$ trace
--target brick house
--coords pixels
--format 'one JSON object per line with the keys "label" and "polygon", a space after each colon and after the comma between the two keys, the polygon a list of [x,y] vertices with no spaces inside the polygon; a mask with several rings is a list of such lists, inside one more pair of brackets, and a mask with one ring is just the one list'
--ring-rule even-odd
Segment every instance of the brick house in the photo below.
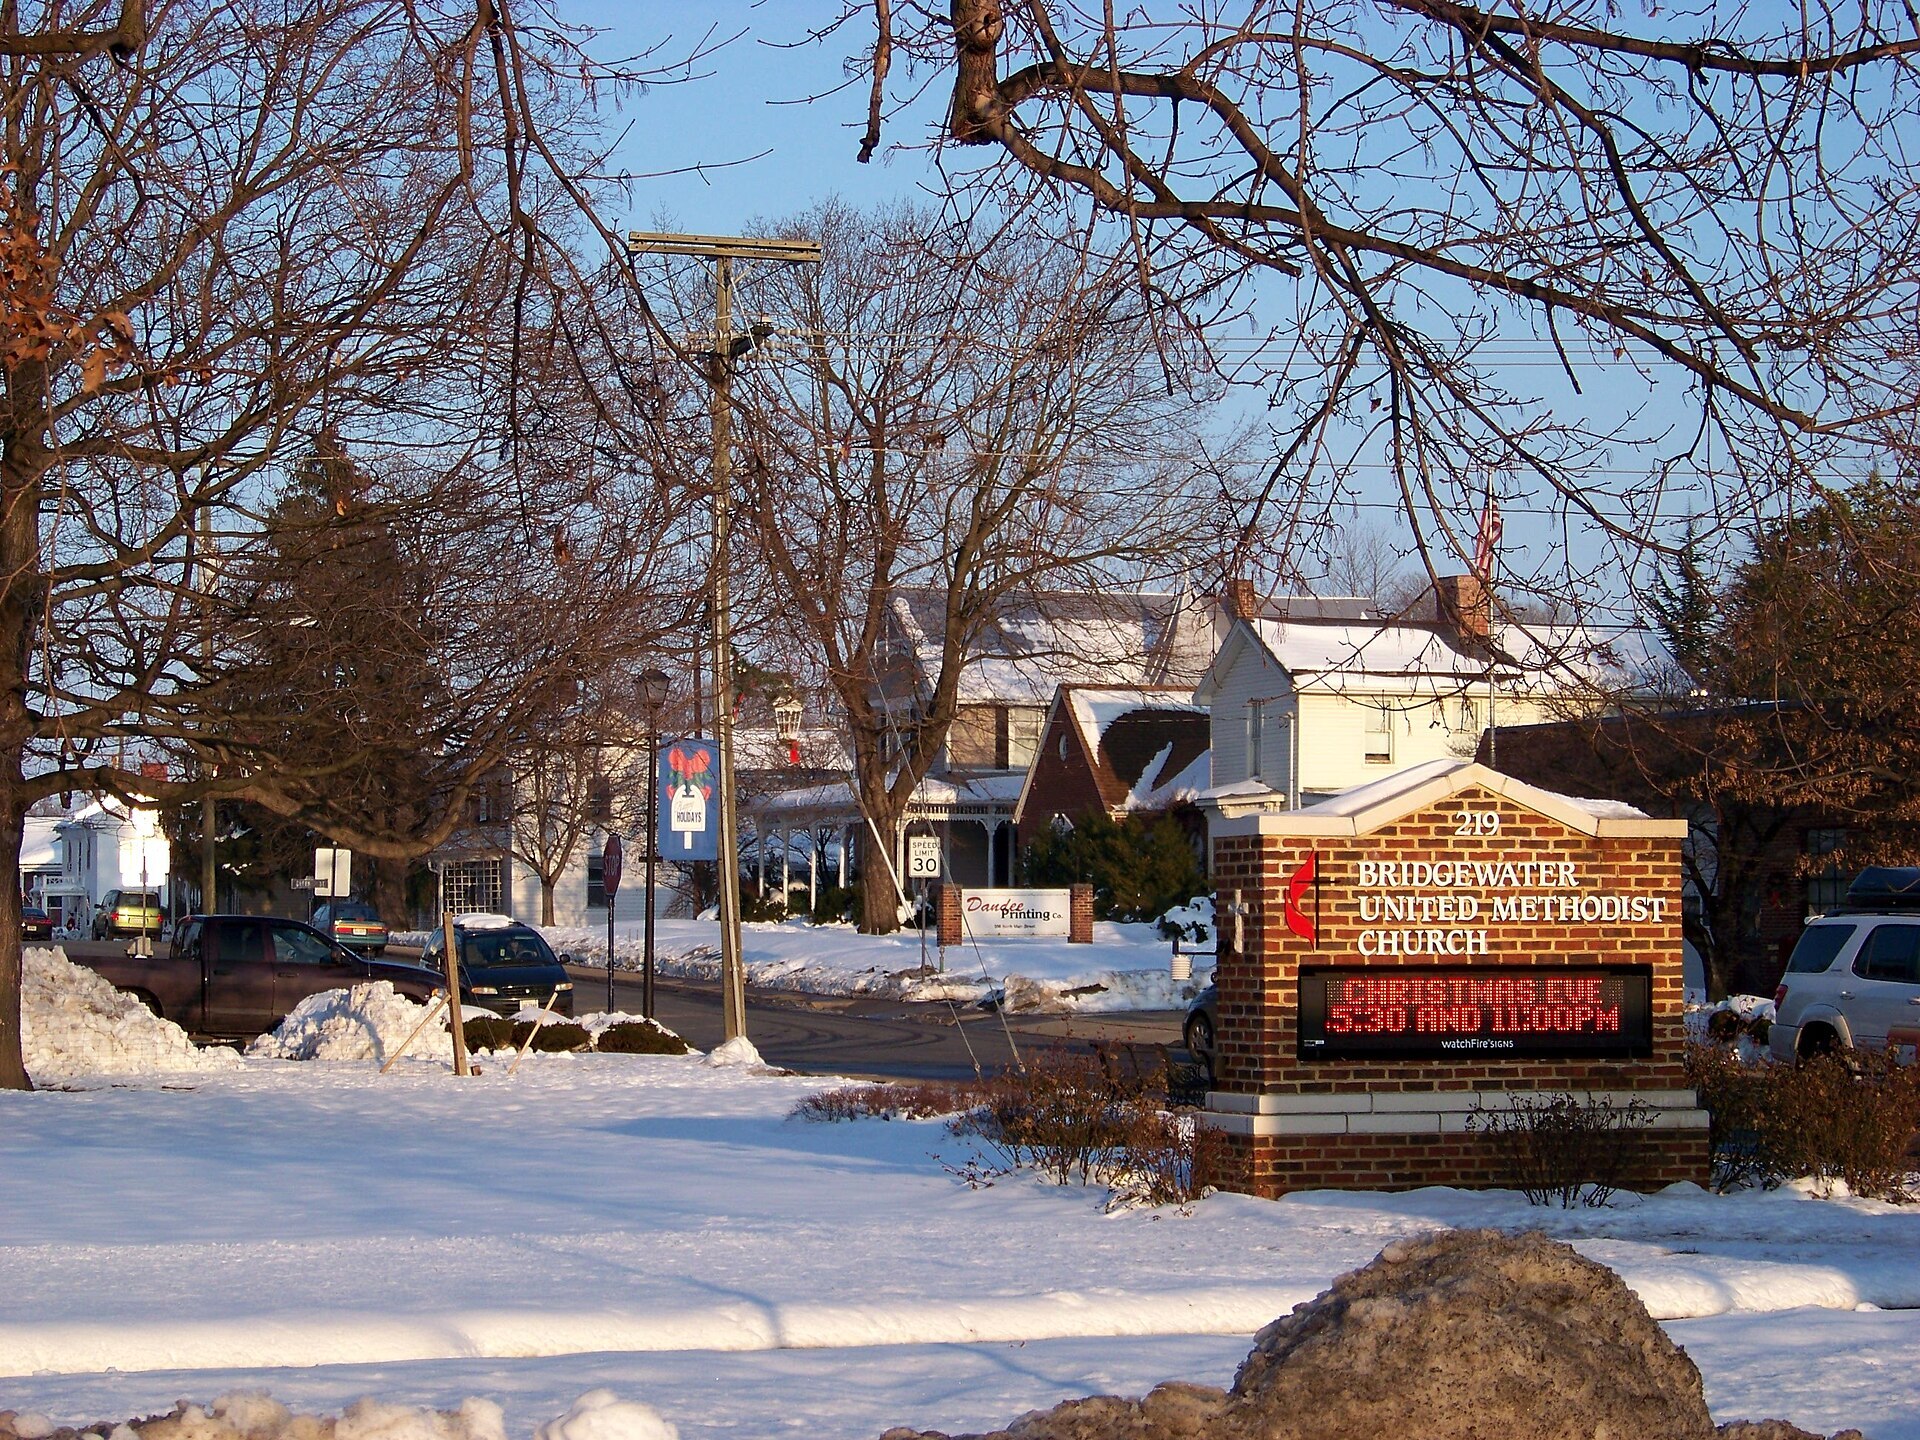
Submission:
{"label": "brick house", "polygon": [[1117,821],[1129,813],[1179,811],[1192,818],[1195,835],[1203,835],[1194,801],[1210,784],[1208,718],[1186,686],[1134,687],[1062,685],[1055,694],[1037,752],[1028,772],[1013,814],[1017,844],[1024,849],[1047,826],[1101,811]]}

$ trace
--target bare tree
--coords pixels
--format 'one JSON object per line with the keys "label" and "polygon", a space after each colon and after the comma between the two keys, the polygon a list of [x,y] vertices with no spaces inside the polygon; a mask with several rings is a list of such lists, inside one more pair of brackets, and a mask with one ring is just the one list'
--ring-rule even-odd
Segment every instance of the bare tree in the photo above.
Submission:
{"label": "bare tree", "polygon": [[[1468,559],[1489,473],[1502,493],[1597,537],[1615,594],[1649,583],[1665,523],[1695,511],[1710,525],[1740,522],[1841,471],[1856,473],[1916,403],[1905,365],[1914,352],[1916,158],[1912,150],[1920,24],[1906,0],[1810,0],[1803,5],[1619,5],[1616,0],[1255,0],[1119,7],[1068,0],[953,0],[950,12],[851,0],[841,17],[877,20],[877,40],[864,54],[872,110],[861,159],[874,152],[889,103],[949,87],[942,166],[959,195],[1082,215],[1167,315],[1242,283],[1279,317],[1242,373],[1259,376],[1272,395],[1277,461],[1243,492],[1248,526],[1310,492],[1333,505],[1357,466],[1384,466],[1429,575]],[[1537,575],[1502,577],[1572,594],[1589,574],[1571,545]],[[1552,368],[1569,396],[1555,407],[1530,390],[1518,357]]]}
{"label": "bare tree", "polygon": [[[84,789],[171,802],[209,791],[253,801],[376,856],[415,852],[454,822],[468,789],[538,722],[554,691],[646,638],[630,619],[650,573],[635,536],[662,533],[657,516],[627,513],[621,487],[652,499],[651,482],[627,472],[632,412],[589,395],[565,414],[547,402],[619,378],[616,319],[561,243],[593,171],[577,52],[562,30],[515,31],[502,6],[323,0],[295,7],[185,0],[116,16],[99,4],[0,13],[0,191],[6,258],[0,270],[0,851],[0,1087],[20,1087],[18,848],[24,809],[47,794]],[[310,612],[269,574],[267,513],[290,471],[323,434],[335,435],[357,461],[335,518],[383,514],[433,580],[396,625],[427,621],[436,687],[361,704],[328,679],[358,626]],[[348,782],[371,727],[405,723],[425,756],[430,807],[397,837]],[[261,668],[277,661],[313,686],[261,686]],[[323,522],[297,548],[308,565],[327,555]],[[143,776],[138,761],[169,758],[170,779]],[[345,731],[353,745],[310,743]]]}
{"label": "bare tree", "polygon": [[[789,332],[742,370],[733,390],[742,413],[744,524],[762,589],[757,606],[772,630],[786,629],[810,659],[801,679],[828,689],[850,730],[855,798],[877,836],[890,836],[946,740],[962,694],[962,677],[993,620],[1010,607],[1066,590],[1083,596],[1185,571],[1193,543],[1217,520],[1218,477],[1197,471],[1189,442],[1203,398],[1166,384],[1151,329],[1123,275],[1031,234],[994,233],[983,223],[950,225],[911,208],[869,216],[831,205],[796,225],[823,241],[824,264],[764,276],[749,301]],[[899,704],[882,647],[900,595],[931,590],[939,617],[923,693],[910,716]],[[887,864],[863,867],[862,925],[871,932],[895,929],[897,897]]]}

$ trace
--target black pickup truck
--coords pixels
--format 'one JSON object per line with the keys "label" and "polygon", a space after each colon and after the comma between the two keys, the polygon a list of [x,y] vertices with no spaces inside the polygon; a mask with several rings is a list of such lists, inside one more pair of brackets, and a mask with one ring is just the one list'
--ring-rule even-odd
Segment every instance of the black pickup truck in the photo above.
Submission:
{"label": "black pickup truck", "polygon": [[270,917],[211,915],[186,917],[178,923],[170,954],[148,958],[133,956],[72,957],[138,997],[154,1011],[194,1034],[225,1038],[245,1037],[270,1030],[307,995],[371,980],[388,979],[400,993],[422,1003],[444,982],[435,972],[409,963],[359,956],[302,922]]}

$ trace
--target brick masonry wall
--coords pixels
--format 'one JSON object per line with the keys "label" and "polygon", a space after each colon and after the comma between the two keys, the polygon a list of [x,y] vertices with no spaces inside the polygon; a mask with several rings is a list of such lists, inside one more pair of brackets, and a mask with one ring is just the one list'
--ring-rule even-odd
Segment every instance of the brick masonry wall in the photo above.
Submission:
{"label": "brick masonry wall", "polygon": [[1091,944],[1093,939],[1094,911],[1094,893],[1091,884],[1075,884],[1070,889],[1069,943]]}
{"label": "brick masonry wall", "polygon": [[[1231,1096],[1443,1091],[1684,1090],[1678,838],[1593,837],[1476,786],[1362,837],[1218,836],[1214,846],[1214,881],[1220,910],[1219,1005],[1215,1089]],[[1298,1059],[1297,986],[1301,965],[1570,967],[1625,963],[1651,966],[1653,1054],[1647,1059],[1388,1058],[1304,1063]],[[1494,892],[1466,889],[1480,900],[1489,954],[1363,957],[1360,932],[1414,923],[1361,919],[1360,861],[1557,861],[1575,864],[1578,884],[1572,892],[1541,887],[1524,893],[1623,894],[1662,898],[1662,917],[1633,923],[1487,922]],[[1233,1186],[1266,1195],[1324,1185],[1491,1184],[1493,1159],[1481,1137],[1456,1135],[1306,1135],[1225,1137],[1238,1174]],[[1706,1178],[1705,1132],[1659,1131],[1649,1140],[1650,1182]],[[1283,919],[1286,881],[1310,853],[1318,851],[1318,945],[1290,933]],[[1499,815],[1496,835],[1458,835],[1470,812]],[[1317,896],[1310,890],[1301,903],[1314,914]],[[1227,907],[1245,906],[1238,923]]]}
{"label": "brick masonry wall", "polygon": [[964,940],[963,894],[961,886],[943,882],[936,887],[936,921],[937,943],[942,947],[960,946]]}

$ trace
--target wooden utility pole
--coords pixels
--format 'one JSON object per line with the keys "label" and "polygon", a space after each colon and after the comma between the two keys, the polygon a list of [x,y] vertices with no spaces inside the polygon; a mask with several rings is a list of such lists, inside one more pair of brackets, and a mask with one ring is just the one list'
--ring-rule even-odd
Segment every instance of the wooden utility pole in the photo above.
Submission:
{"label": "wooden utility pole", "polygon": [[443,930],[445,950],[445,972],[450,1002],[449,1028],[452,1039],[455,1074],[462,1076],[469,1075],[469,1063],[463,1028],[463,997],[461,988],[458,943],[454,916],[452,910],[443,910]]}
{"label": "wooden utility pole", "polygon": [[746,1023],[738,887],[738,835],[732,729],[734,685],[730,640],[730,604],[728,562],[732,404],[729,390],[734,364],[756,343],[752,333],[736,336],[732,332],[733,260],[763,260],[792,263],[818,263],[822,254],[816,241],[644,232],[629,232],[628,253],[689,256],[714,260],[716,325],[708,375],[712,396],[713,563],[711,579],[716,748],[719,756],[717,866],[724,1035],[727,1040],[746,1036]]}
{"label": "wooden utility pole", "polygon": [[[212,516],[210,508],[202,507],[198,525],[199,553],[196,571],[200,592],[205,597],[201,622],[203,626],[202,651],[203,674],[212,672],[213,624],[211,597],[214,585]],[[208,915],[217,911],[217,867],[216,862],[217,798],[210,788],[202,797],[201,912]]]}

